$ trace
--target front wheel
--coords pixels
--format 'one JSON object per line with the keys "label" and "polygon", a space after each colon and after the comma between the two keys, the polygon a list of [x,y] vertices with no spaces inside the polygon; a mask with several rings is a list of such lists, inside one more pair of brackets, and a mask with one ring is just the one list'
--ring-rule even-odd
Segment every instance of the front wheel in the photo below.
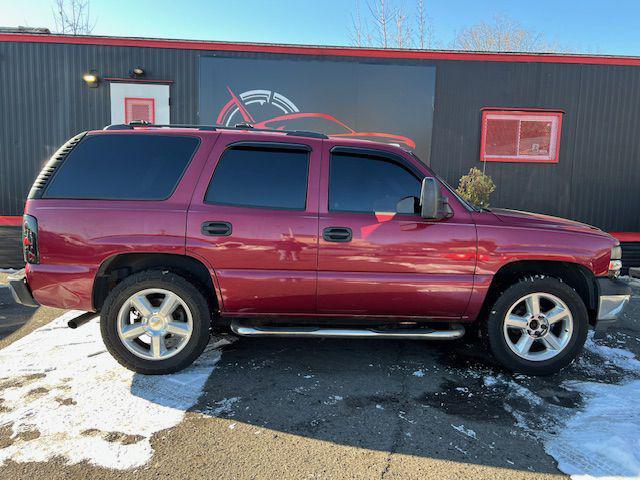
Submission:
{"label": "front wheel", "polygon": [[120,364],[133,371],[144,374],[165,374],[175,372],[188,366],[202,353],[209,340],[210,317],[207,301],[199,290],[184,278],[173,273],[156,270],[149,270],[132,275],[124,280],[114,288],[105,301],[101,316],[101,331],[104,342],[108,350]]}
{"label": "front wheel", "polygon": [[588,326],[588,313],[580,296],[570,287],[556,278],[546,277],[535,277],[522,280],[506,289],[494,304],[487,321],[487,330],[490,347],[496,358],[509,370],[532,375],[547,375],[555,373],[570,363],[581,351],[587,336]]}

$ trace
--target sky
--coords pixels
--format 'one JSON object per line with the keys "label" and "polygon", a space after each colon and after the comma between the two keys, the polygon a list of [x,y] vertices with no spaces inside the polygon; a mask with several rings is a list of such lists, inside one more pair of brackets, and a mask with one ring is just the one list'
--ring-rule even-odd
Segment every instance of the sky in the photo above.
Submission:
{"label": "sky", "polygon": [[[97,22],[93,34],[102,35],[299,44],[350,45],[349,27],[355,8],[355,0],[91,0],[92,13]],[[584,53],[640,56],[640,0],[634,0],[472,0],[425,0],[426,10],[431,19],[438,48],[448,48],[458,31],[481,21],[487,21],[497,14],[506,15],[522,23],[526,28],[544,33],[545,39],[568,50]],[[0,0],[0,26],[54,27],[52,12],[53,0]],[[396,0],[411,12],[416,0]],[[368,0],[360,0],[362,10]]]}

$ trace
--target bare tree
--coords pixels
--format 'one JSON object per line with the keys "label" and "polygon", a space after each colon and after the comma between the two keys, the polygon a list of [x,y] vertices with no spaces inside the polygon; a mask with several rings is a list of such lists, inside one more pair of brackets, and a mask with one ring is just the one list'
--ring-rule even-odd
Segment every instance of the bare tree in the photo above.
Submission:
{"label": "bare tree", "polygon": [[518,21],[504,15],[495,15],[490,23],[481,22],[458,32],[452,44],[452,48],[459,50],[474,51],[519,52],[556,52],[561,50],[559,46],[553,43],[547,42],[542,33],[527,29]]}
{"label": "bare tree", "polygon": [[96,21],[92,19],[90,8],[90,0],[54,0],[54,5],[52,9],[56,30],[59,33],[76,35],[91,34],[96,25]]}
{"label": "bare tree", "polygon": [[418,30],[417,45],[420,49],[433,48],[434,46],[434,38],[433,27],[431,18],[427,16],[425,6],[424,0],[417,0],[417,26]]}
{"label": "bare tree", "polygon": [[363,27],[360,12],[360,8],[359,1],[357,0],[355,2],[355,17],[351,13],[351,21],[352,25],[349,31],[349,34],[351,38],[351,42],[354,46],[359,47],[363,47],[363,36],[364,38]]}
{"label": "bare tree", "polygon": [[407,48],[411,47],[413,34],[412,27],[407,13],[403,8],[399,7],[395,12],[395,46],[398,48]]}
{"label": "bare tree", "polygon": [[418,7],[416,12],[408,10],[405,6],[404,0],[365,0],[366,9],[363,13],[360,7],[360,0],[355,0],[355,15],[351,14],[351,25],[349,29],[349,34],[352,45],[360,47],[367,46],[386,48],[433,48],[433,39],[430,19],[426,14],[424,0],[418,0]]}
{"label": "bare tree", "polygon": [[380,44],[383,48],[389,48],[389,33],[390,25],[396,14],[389,11],[387,0],[377,0],[375,1],[368,1],[367,4],[371,18],[373,21],[373,28],[376,36]]}

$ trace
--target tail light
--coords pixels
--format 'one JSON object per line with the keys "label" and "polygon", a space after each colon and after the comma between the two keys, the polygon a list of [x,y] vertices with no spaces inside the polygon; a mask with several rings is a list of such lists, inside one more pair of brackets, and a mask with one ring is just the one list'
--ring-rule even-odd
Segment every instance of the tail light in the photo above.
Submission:
{"label": "tail light", "polygon": [[23,246],[23,255],[25,263],[35,264],[39,263],[38,236],[38,228],[37,219],[30,215],[24,215],[23,220],[22,240]]}
{"label": "tail light", "polygon": [[610,278],[615,278],[619,276],[622,268],[622,260],[621,262],[622,255],[622,251],[619,245],[612,248],[608,270],[608,274]]}

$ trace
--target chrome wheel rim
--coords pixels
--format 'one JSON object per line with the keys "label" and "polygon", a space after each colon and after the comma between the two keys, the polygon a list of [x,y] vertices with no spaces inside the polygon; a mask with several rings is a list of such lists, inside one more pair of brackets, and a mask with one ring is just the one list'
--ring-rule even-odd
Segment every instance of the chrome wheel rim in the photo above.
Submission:
{"label": "chrome wheel rim", "polygon": [[165,289],[153,288],[139,291],[128,298],[123,304],[118,314],[117,325],[118,335],[124,346],[133,354],[143,359],[157,361],[169,358],[179,353],[188,343],[193,332],[193,323],[191,311],[185,302],[175,293]]}
{"label": "chrome wheel rim", "polygon": [[549,293],[537,292],[526,295],[515,302],[508,311],[503,321],[503,332],[505,340],[511,351],[521,358],[531,361],[541,361],[548,360],[557,356],[566,348],[570,341],[573,331],[573,317],[567,305],[559,298]]}

